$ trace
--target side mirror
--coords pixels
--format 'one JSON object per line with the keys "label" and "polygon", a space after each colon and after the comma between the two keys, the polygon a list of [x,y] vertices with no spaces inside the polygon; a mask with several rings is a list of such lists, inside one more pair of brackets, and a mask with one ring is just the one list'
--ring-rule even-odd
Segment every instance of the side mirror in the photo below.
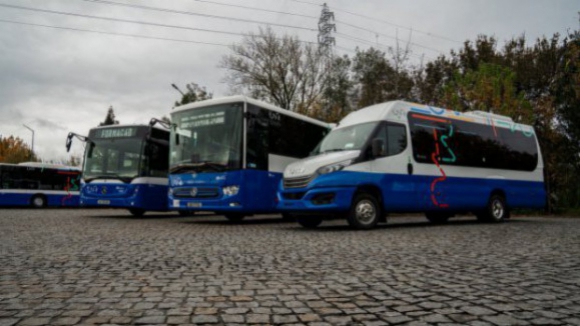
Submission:
{"label": "side mirror", "polygon": [[384,156],[384,143],[382,139],[376,138],[372,140],[371,144],[372,152],[372,156],[375,157],[379,157]]}
{"label": "side mirror", "polygon": [[74,135],[72,132],[70,132],[67,137],[66,142],[66,148],[68,153],[70,150],[70,148],[72,144],[72,139]]}

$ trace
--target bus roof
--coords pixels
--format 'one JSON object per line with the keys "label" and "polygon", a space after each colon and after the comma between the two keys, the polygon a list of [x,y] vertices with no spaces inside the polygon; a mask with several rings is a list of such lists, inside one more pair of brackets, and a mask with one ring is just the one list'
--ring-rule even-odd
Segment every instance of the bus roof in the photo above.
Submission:
{"label": "bus roof", "polygon": [[46,163],[40,162],[23,162],[16,164],[4,163],[0,163],[0,165],[9,166],[33,167],[38,168],[45,168],[54,169],[67,170],[82,171],[79,167],[63,165],[63,164]]}
{"label": "bus roof", "polygon": [[499,126],[505,126],[508,124],[515,124],[529,127],[533,129],[532,127],[524,124],[515,123],[510,117],[483,111],[476,111],[460,112],[411,102],[401,101],[391,101],[377,104],[352,112],[342,119],[337,127],[340,128],[356,124],[375,121],[386,120],[392,120],[403,112],[405,116],[409,111],[418,113],[431,115],[454,120],[461,120],[475,122],[473,123],[488,124],[493,123]]}
{"label": "bus roof", "polygon": [[224,104],[240,102],[248,103],[273,111],[311,123],[326,127],[330,127],[328,123],[305,116],[285,109],[280,108],[271,104],[258,100],[242,95],[236,95],[234,96],[222,97],[214,99],[205,100],[187,104],[181,106],[175,107],[172,113],[205,107]]}

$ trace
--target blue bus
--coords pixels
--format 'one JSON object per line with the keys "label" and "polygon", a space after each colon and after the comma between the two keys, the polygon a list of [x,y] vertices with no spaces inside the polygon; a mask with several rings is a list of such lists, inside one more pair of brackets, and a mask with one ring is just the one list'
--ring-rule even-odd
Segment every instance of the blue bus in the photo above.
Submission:
{"label": "blue bus", "polygon": [[279,212],[276,208],[276,190],[284,169],[289,164],[308,155],[329,130],[328,124],[243,96],[235,96],[192,103],[175,108],[171,114],[173,125],[170,143],[169,205],[170,209],[182,211],[212,211],[218,214],[222,214],[231,221],[238,221],[249,215]]}
{"label": "blue bus", "polygon": [[33,162],[27,162],[18,164],[0,164],[0,206],[27,206],[35,208],[41,208],[49,206],[70,207],[79,207],[80,168],[54,164],[49,164]]}
{"label": "blue bus", "polygon": [[86,142],[84,161],[81,183],[80,205],[90,207],[126,208],[135,216],[141,216],[148,211],[167,211],[168,171],[169,131],[153,127],[152,125],[110,125],[91,129],[87,137],[69,133],[67,140],[67,149],[70,149],[72,138],[76,137]]}
{"label": "blue bus", "polygon": [[279,209],[298,214],[298,221],[303,227],[312,228],[318,226],[326,216],[346,218],[351,227],[358,229],[371,229],[379,222],[386,222],[386,213],[401,212],[423,212],[431,223],[442,223],[457,214],[472,212],[480,221],[499,222],[510,217],[510,210],[516,208],[541,209],[546,203],[541,152],[534,130],[531,126],[519,124],[508,117],[481,111],[463,113],[402,101],[395,101],[375,105],[349,114],[323,140],[312,157],[290,164],[284,172],[284,178],[279,189]]}

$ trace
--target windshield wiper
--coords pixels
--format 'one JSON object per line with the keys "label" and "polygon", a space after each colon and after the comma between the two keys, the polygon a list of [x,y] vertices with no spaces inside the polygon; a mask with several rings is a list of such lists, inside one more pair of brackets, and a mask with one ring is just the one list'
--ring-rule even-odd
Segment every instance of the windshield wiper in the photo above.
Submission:
{"label": "windshield wiper", "polygon": [[322,152],[322,153],[335,152],[343,151],[346,149],[342,149],[339,148],[335,149],[330,149]]}
{"label": "windshield wiper", "polygon": [[131,177],[123,177],[115,173],[110,173],[112,174],[106,174],[94,176],[87,177],[85,178],[86,182],[90,182],[97,179],[117,179],[125,183],[127,183],[130,181]]}
{"label": "windshield wiper", "polygon": [[217,162],[205,161],[206,162],[190,163],[180,164],[170,168],[170,174],[182,173],[190,171],[197,172],[204,172],[208,169],[210,170],[208,171],[222,172],[226,170],[226,165]]}

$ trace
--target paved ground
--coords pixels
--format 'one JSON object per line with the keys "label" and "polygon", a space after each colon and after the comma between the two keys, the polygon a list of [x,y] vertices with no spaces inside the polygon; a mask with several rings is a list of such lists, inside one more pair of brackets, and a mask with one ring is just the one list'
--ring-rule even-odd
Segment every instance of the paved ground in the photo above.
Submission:
{"label": "paved ground", "polygon": [[115,210],[10,210],[0,210],[0,325],[145,324],[237,324],[370,325],[580,325],[580,219],[538,218],[517,218],[501,225],[479,224],[471,218],[456,220],[445,226],[431,226],[418,217],[393,218],[390,225],[371,231],[351,231],[341,222],[326,223],[316,230],[306,230],[293,223],[280,222],[276,216],[255,218],[236,225],[228,223],[221,217],[197,217],[179,218],[174,215],[158,215],[137,219]]}

